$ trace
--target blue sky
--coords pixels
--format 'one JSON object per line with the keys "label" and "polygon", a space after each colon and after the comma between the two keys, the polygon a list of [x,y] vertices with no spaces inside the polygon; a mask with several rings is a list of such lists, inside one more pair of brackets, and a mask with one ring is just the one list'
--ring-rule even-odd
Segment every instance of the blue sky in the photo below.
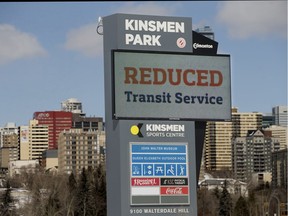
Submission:
{"label": "blue sky", "polygon": [[98,18],[118,13],[156,15],[165,16],[192,17],[192,25],[193,29],[207,25],[211,27],[215,33],[215,39],[218,43],[218,54],[231,54],[232,72],[232,105],[238,107],[240,112],[255,112],[270,113],[273,106],[287,105],[287,1],[191,1],[115,2],[101,2],[50,2],[22,3],[18,2],[0,3],[0,96],[1,100],[0,111],[0,127],[9,122],[15,122],[17,126],[28,124],[35,111],[61,110],[61,102],[69,98],[76,98],[82,102],[83,110],[87,116],[95,116],[104,117],[104,78],[102,37],[96,33]]}

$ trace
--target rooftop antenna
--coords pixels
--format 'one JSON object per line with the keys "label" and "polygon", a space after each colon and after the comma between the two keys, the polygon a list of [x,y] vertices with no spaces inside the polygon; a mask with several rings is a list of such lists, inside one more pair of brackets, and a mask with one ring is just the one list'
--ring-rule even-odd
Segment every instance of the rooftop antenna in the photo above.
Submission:
{"label": "rooftop antenna", "polygon": [[96,30],[99,35],[103,35],[103,28],[102,17],[99,17],[98,20],[97,26]]}

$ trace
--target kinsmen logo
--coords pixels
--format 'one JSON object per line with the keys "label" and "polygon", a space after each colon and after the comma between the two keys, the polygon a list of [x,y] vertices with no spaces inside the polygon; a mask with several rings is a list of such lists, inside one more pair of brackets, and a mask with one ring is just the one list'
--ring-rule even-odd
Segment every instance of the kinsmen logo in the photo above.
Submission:
{"label": "kinsmen logo", "polygon": [[131,134],[135,136],[138,135],[138,137],[143,137],[142,133],[141,132],[141,128],[143,125],[144,124],[140,123],[137,125],[132,125],[130,129]]}

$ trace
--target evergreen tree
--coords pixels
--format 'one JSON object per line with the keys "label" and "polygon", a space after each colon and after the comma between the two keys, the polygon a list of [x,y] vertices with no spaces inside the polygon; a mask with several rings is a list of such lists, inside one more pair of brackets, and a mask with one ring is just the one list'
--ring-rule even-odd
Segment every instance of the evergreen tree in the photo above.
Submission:
{"label": "evergreen tree", "polygon": [[6,216],[13,215],[14,210],[13,209],[13,202],[14,202],[11,194],[12,190],[10,186],[10,182],[8,180],[6,183],[6,189],[4,193],[1,197],[0,204],[0,215],[4,215]]}
{"label": "evergreen tree", "polygon": [[51,190],[49,195],[45,209],[45,215],[50,216],[50,215],[53,216],[61,210],[61,206],[59,196],[59,189],[54,186]]}
{"label": "evergreen tree", "polygon": [[76,209],[75,207],[77,203],[77,182],[75,178],[75,176],[73,172],[70,173],[68,180],[68,196],[66,202],[66,207],[67,215],[74,215],[75,213],[74,209]]}
{"label": "evergreen tree", "polygon": [[77,189],[75,212],[75,216],[88,216],[87,211],[88,195],[89,187],[87,173],[85,168],[83,168],[81,173]]}
{"label": "evergreen tree", "polygon": [[220,197],[220,191],[218,187],[217,187],[213,190],[213,194],[218,200]]}
{"label": "evergreen tree", "polygon": [[88,214],[86,215],[96,216],[100,216],[107,215],[106,210],[106,189],[105,174],[102,167],[98,166],[94,171],[92,176],[90,176],[89,185],[89,191],[88,193],[89,197],[87,205],[88,207]]}
{"label": "evergreen tree", "polygon": [[100,166],[97,168],[98,176],[98,208],[98,212],[97,216],[107,215],[106,197],[106,176],[102,166]]}
{"label": "evergreen tree", "polygon": [[98,207],[97,197],[98,195],[97,184],[98,186],[97,179],[95,176],[95,171],[93,172],[92,168],[88,168],[88,190],[87,197],[88,195],[87,204],[87,216],[95,216],[97,215]]}
{"label": "evergreen tree", "polygon": [[248,216],[250,215],[249,212],[246,200],[241,196],[240,196],[236,203],[234,210],[234,216]]}
{"label": "evergreen tree", "polygon": [[247,205],[249,210],[249,215],[256,215],[256,211],[255,213],[256,209],[255,207],[256,205],[256,199],[254,190],[250,190],[252,191],[249,191],[248,196],[249,194],[248,201]]}
{"label": "evergreen tree", "polygon": [[77,187],[77,183],[74,175],[72,171],[71,174],[69,176],[68,184],[69,190],[70,192],[74,192],[75,191]]}
{"label": "evergreen tree", "polygon": [[222,191],[220,195],[219,204],[219,216],[229,216],[231,215],[232,207],[232,200],[230,195],[227,189],[227,182],[225,179]]}

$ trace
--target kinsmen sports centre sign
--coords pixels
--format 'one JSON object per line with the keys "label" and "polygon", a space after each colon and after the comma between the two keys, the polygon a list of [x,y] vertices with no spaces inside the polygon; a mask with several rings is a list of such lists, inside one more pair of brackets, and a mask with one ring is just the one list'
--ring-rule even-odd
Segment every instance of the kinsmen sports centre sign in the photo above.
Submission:
{"label": "kinsmen sports centre sign", "polygon": [[119,119],[186,119],[227,120],[231,119],[231,96],[230,55],[205,56],[201,55],[197,56],[190,53],[154,53],[114,50],[113,53],[113,79],[114,89],[113,110],[114,118]]}

